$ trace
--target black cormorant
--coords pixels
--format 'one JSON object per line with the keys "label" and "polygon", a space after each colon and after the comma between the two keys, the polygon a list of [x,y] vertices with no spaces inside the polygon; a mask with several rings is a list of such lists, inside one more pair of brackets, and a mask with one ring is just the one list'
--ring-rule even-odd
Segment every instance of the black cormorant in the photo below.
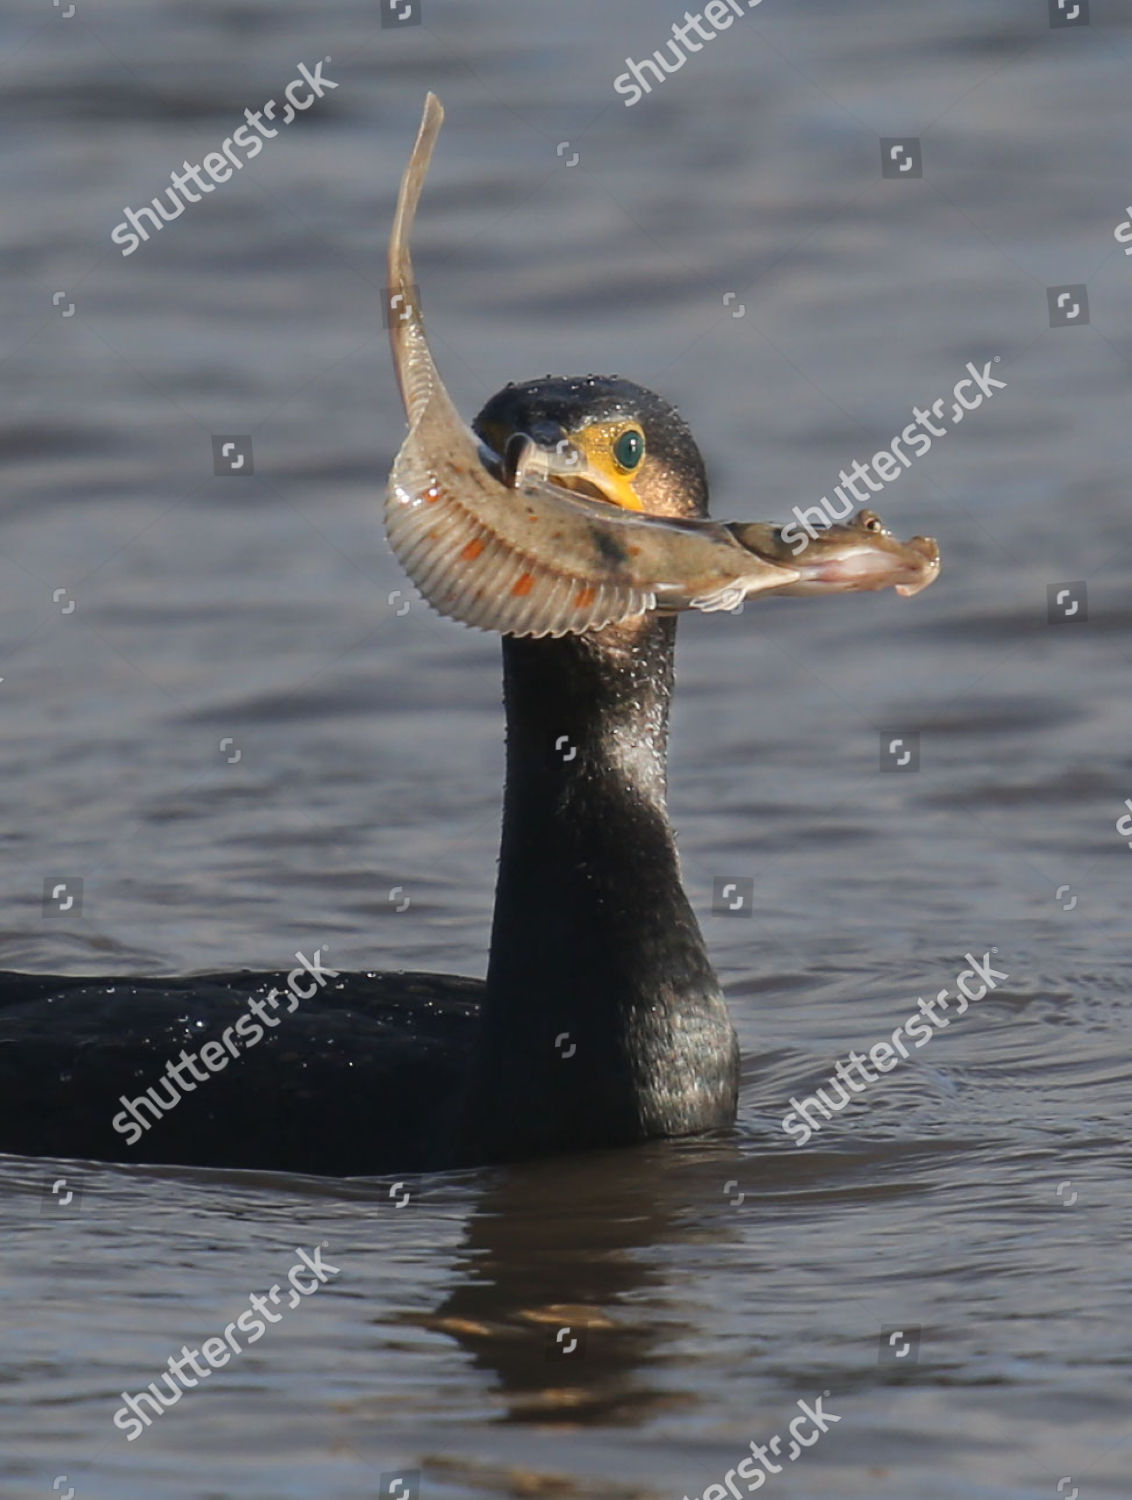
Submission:
{"label": "black cormorant", "polygon": [[[320,951],[289,972],[213,974],[167,979],[0,975],[0,1150],[38,1156],[273,1169],[336,1175],[417,1171],[727,1129],[735,1119],[739,1070],[737,1040],[696,919],[683,888],[666,802],[667,743],[677,608],[722,608],[751,592],[923,587],[938,572],[938,549],[925,538],[899,544],[871,515],[833,529],[799,560],[761,523],[708,523],[705,467],[688,427],[668,401],[620,377],[547,378],[507,387],[484,405],[473,427],[483,449],[457,422],[429,354],[416,307],[392,336],[411,426],[391,486],[390,536],[399,557],[439,609],[504,632],[503,669],[508,750],[501,850],[487,980],[409,973],[334,973]],[[406,237],[441,112],[431,96],[395,224],[390,276],[406,303],[412,282]],[[444,510],[472,488],[480,512]]]}

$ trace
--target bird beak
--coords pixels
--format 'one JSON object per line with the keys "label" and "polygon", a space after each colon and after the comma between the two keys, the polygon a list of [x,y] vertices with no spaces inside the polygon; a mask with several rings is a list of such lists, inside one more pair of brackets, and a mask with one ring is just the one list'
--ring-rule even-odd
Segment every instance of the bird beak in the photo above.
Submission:
{"label": "bird beak", "polygon": [[639,513],[646,509],[626,476],[618,472],[611,463],[599,463],[584,444],[574,441],[558,423],[541,422],[532,424],[530,431],[515,431],[504,437],[500,431],[485,432],[498,458],[498,475],[509,488],[518,489],[528,479],[545,480],[577,493]]}
{"label": "bird beak", "polygon": [[646,506],[636,492],[628,475],[619,471],[611,460],[599,456],[605,445],[599,441],[592,447],[563,433],[545,452],[546,478],[562,487],[634,512],[643,513]]}

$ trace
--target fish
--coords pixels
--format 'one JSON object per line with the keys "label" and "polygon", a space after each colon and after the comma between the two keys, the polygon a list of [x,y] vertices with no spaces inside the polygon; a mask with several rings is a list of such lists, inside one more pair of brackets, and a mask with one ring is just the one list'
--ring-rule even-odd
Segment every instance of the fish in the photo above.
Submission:
{"label": "fish", "polygon": [[[460,416],[440,376],[429,345],[409,245],[420,197],[444,117],[441,101],[430,91],[400,190],[389,242],[386,299],[393,364],[409,427],[387,485],[384,518],[389,545],[404,570],[433,609],[470,627],[519,636],[551,637],[603,628],[654,611],[734,611],[748,597],[766,592],[816,592],[887,587],[881,577],[894,577],[895,538],[856,523],[833,527],[796,559],[771,523],[681,519],[628,510],[554,483],[555,471],[576,465],[577,452],[546,455],[527,443],[503,455],[493,452]],[[900,590],[922,588],[928,583],[901,575]],[[877,554],[871,574],[866,564],[871,548]]]}

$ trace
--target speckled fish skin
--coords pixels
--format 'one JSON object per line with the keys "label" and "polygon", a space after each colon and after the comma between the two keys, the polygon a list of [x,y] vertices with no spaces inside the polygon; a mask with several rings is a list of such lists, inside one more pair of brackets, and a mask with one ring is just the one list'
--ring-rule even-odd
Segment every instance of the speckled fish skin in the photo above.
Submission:
{"label": "speckled fish skin", "polygon": [[429,93],[415,146],[402,182],[389,248],[388,290],[392,352],[410,429],[391,472],[384,513],[390,545],[405,570],[434,609],[469,625],[515,635],[560,636],[624,621],[652,610],[728,610],[753,593],[791,583],[802,575],[787,562],[770,561],[744,545],[724,525],[709,520],[683,521],[621,510],[617,505],[571,493],[530,472],[512,489],[497,476],[499,458],[482,445],[457,412],[432,361],[414,284],[409,238],[424,179],[444,114],[438,99]]}

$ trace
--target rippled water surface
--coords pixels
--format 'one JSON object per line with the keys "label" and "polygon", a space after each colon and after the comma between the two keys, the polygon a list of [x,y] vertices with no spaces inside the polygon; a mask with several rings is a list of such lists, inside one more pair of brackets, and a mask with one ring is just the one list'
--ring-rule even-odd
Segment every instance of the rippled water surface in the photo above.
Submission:
{"label": "rippled water surface", "polygon": [[[767,0],[630,109],[612,80],[668,37],[675,6],[424,0],[421,24],[382,28],[378,3],[86,4],[0,10],[4,92],[0,593],[1,967],[77,974],[287,966],[297,946],[324,943],[348,966],[483,972],[497,844],[502,754],[497,642],[434,617],[415,600],[383,545],[379,493],[402,427],[381,326],[382,242],[425,89],[436,88],[450,112],[419,223],[418,264],[438,360],[468,414],[508,378],[617,370],[678,400],[710,460],[717,514],[774,519],[832,492],[839,470],[878,451],[976,364],[1007,383],[874,500],[898,532],[939,536],[945,572],[927,594],[769,602],[682,624],[671,789],[686,877],[743,1039],[745,1088],[735,1137],[410,1182],[340,1182],[3,1158],[0,1469],[12,1497],[338,1497],[700,1496],[819,1396],[840,1421],[764,1486],[766,1494],[935,1500],[1086,1500],[1129,1495],[1129,841],[1117,828],[1131,794],[1128,480],[1132,264],[1113,235],[1132,197],[1128,141],[1132,17],[1095,3],[1091,25],[1050,26],[1045,0]],[[338,1274],[132,1444],[111,1424],[122,1390],[140,1390],[184,1344],[200,1345],[323,1240]],[[807,1093],[990,950],[1007,980],[800,1149],[779,1128],[791,1096]],[[124,259],[110,230],[296,75],[321,60],[337,85],[231,180]],[[253,437],[254,474],[213,476],[212,435]],[[881,178],[880,138],[921,142],[923,177]],[[879,741],[919,733],[919,772],[881,774]],[[712,913],[718,877],[753,880],[753,915]],[[83,879],[82,914],[43,915],[47,878]],[[1081,597],[1076,617],[1049,624],[1048,586]]]}

